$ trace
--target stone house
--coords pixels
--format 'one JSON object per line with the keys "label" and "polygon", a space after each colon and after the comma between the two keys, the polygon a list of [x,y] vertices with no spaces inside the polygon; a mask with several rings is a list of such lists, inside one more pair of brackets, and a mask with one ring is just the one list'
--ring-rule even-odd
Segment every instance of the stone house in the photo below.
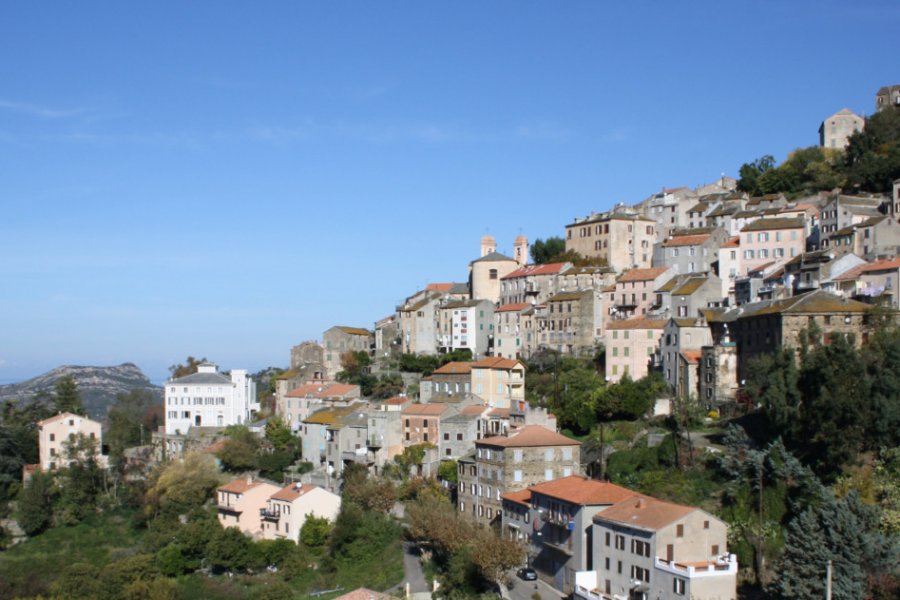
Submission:
{"label": "stone house", "polygon": [[627,319],[644,317],[653,308],[655,299],[655,291],[676,274],[671,267],[655,267],[651,268],[632,269],[624,273],[617,279],[615,289],[611,297],[612,301],[608,309],[612,319]]}
{"label": "stone house", "polygon": [[844,150],[848,144],[850,136],[863,130],[865,126],[865,119],[846,108],[824,119],[819,128],[819,147]]}
{"label": "stone house", "polygon": [[450,401],[454,402],[462,400],[471,394],[471,378],[472,362],[451,361],[434,370],[430,376],[431,386],[431,392],[428,401],[446,402]]}
{"label": "stone house", "polygon": [[699,374],[698,370],[701,347],[712,343],[712,335],[704,317],[698,318],[671,318],[664,327],[660,345],[662,372],[671,390],[681,397],[696,397],[698,393],[697,383]]}
{"label": "stone house", "polygon": [[445,403],[431,403],[427,404],[412,404],[401,412],[403,440],[404,447],[425,443],[438,444],[440,437],[440,423],[442,418],[455,414],[455,410],[451,411],[449,405]]}
{"label": "stone house", "polygon": [[538,425],[529,425],[508,434],[484,438],[475,442],[475,453],[461,458],[458,462],[458,488],[457,503],[460,513],[470,515],[478,521],[488,524],[502,521],[502,495],[511,491],[520,490],[537,483],[580,473],[580,443]]}
{"label": "stone house", "polygon": [[561,263],[537,264],[524,266],[502,277],[501,282],[500,304],[540,304],[559,290],[559,275],[572,267],[572,263],[566,262]]}
{"label": "stone house", "polygon": [[605,333],[604,342],[606,350],[606,381],[617,382],[627,373],[631,379],[636,380],[648,374],[651,370],[659,367],[660,340],[667,321],[659,319],[630,319],[611,323]]}
{"label": "stone house", "polygon": [[348,406],[361,398],[361,389],[359,385],[338,383],[311,382],[300,386],[285,394],[283,400],[277,401],[276,406],[276,414],[284,419],[286,425],[289,425],[294,432],[299,430],[302,422],[314,412],[326,406],[339,407]]}
{"label": "stone house", "polygon": [[362,402],[359,406],[355,405],[323,408],[313,413],[303,420],[301,428],[302,452],[304,459],[326,470],[327,474],[332,475],[335,470],[335,464],[328,464],[328,443],[333,441],[333,433],[328,429],[342,418],[362,408]]}
{"label": "stone house", "polygon": [[437,346],[436,328],[437,316],[437,310],[444,297],[441,292],[430,290],[425,290],[406,299],[407,300],[396,308],[400,318],[400,344],[402,353],[411,354],[432,354],[436,352]]}
{"label": "stone house", "polygon": [[341,359],[342,355],[347,352],[364,352],[370,355],[374,344],[374,333],[364,328],[341,326],[335,326],[330,328],[323,333],[324,359],[327,379],[334,380],[339,372],[343,370]]}
{"label": "stone house", "polygon": [[385,359],[396,358],[401,352],[401,326],[399,313],[395,312],[376,321],[374,331],[374,351],[376,359]]}
{"label": "stone house", "polygon": [[705,229],[695,230],[683,230],[667,238],[654,247],[653,267],[671,267],[676,274],[699,273],[707,273],[712,271],[712,265],[716,261],[718,248],[730,238],[725,229],[717,228],[712,230]]}
{"label": "stone house", "polygon": [[823,250],[831,245],[831,237],[837,232],[871,218],[882,216],[881,208],[884,198],[872,196],[851,196],[839,194],[835,194],[823,205],[820,214],[820,232],[821,238],[820,243]]}
{"label": "stone house", "polygon": [[890,106],[896,107],[900,107],[900,85],[882,86],[876,94],[876,98],[875,105],[876,111],[880,111]]}
{"label": "stone house", "polygon": [[465,409],[478,407],[467,407],[457,414],[446,417],[441,423],[441,437],[439,445],[439,453],[442,460],[456,460],[470,452],[478,436],[478,430],[480,413]]}
{"label": "stone house", "polygon": [[595,600],[615,598],[690,598],[698,600],[737,600],[737,559],[727,548],[727,524],[699,508],[674,504],[643,496],[633,496],[593,515],[593,545],[594,569],[576,573],[575,598]]}
{"label": "stone house", "polygon": [[736,235],[725,242],[718,250],[718,275],[720,282],[720,298],[733,301],[734,296],[734,283],[741,270],[740,237]]}
{"label": "stone house", "polygon": [[863,259],[851,253],[841,255],[831,249],[808,252],[800,255],[784,264],[785,282],[791,287],[793,295],[799,294],[818,289],[824,289],[835,288],[834,279],[858,266],[867,264]]}
{"label": "stone house", "polygon": [[546,315],[540,326],[541,330],[546,332],[547,336],[543,345],[563,354],[574,356],[591,356],[595,351],[596,343],[601,339],[603,322],[602,299],[601,294],[590,289],[581,291],[557,293],[546,301],[547,308]]}
{"label": "stone house", "polygon": [[846,271],[834,279],[837,286],[836,292],[844,297],[853,298],[871,304],[877,304],[895,309],[900,308],[900,301],[897,291],[900,286],[900,259],[895,259],[882,260],[871,263],[864,263]]}
{"label": "stone house", "polygon": [[872,260],[900,254],[900,224],[893,218],[882,216],[870,218],[837,231],[831,236],[828,248],[838,254],[852,253],[862,257],[867,260]]}
{"label": "stone house", "polygon": [[279,490],[278,486],[250,477],[241,477],[233,480],[217,489],[217,517],[223,528],[237,527],[245,534],[257,539],[263,538],[261,514],[260,509],[264,509],[270,496]]}
{"label": "stone house", "polygon": [[267,539],[287,539],[299,543],[301,529],[309,516],[324,518],[334,523],[340,510],[341,497],[318,486],[299,483],[291,483],[271,495],[260,512],[262,527],[262,538]]}
{"label": "stone house", "polygon": [[735,404],[738,398],[738,359],[736,345],[727,334],[722,339],[701,348],[699,371],[699,398],[707,410],[717,410],[721,416],[731,416],[734,412]]}
{"label": "stone house", "polygon": [[513,304],[503,304],[494,310],[494,331],[495,341],[493,349],[493,356],[515,359],[522,358],[525,353],[525,346],[524,341],[525,335],[522,313],[532,305],[524,303],[517,303]]}

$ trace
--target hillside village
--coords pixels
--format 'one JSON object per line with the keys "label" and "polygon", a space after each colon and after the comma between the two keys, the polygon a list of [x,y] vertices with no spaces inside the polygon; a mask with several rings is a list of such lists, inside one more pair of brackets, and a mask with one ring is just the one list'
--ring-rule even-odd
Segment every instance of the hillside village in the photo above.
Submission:
{"label": "hillside village", "polygon": [[[747,383],[758,380],[758,360],[784,348],[835,345],[859,352],[900,306],[900,178],[889,195],[853,193],[838,189],[807,194],[769,193],[756,196],[740,189],[736,179],[724,176],[696,188],[666,187],[637,202],[560,220],[553,255],[538,257],[524,234],[502,247],[492,235],[472,242],[472,256],[460,257],[460,281],[436,281],[419,290],[397,290],[405,299],[373,323],[337,324],[289,349],[290,366],[262,390],[245,369],[224,372],[208,361],[164,384],[165,424],[152,433],[152,443],[126,455],[131,464],[150,466],[199,452],[217,456],[236,425],[264,438],[271,422],[287,428],[300,448],[300,459],[279,479],[250,468],[215,488],[216,515],[223,527],[236,527],[254,540],[291,540],[299,544],[306,519],[338,520],[346,477],[379,478],[402,470],[401,477],[433,479],[451,500],[457,516],[482,525],[523,550],[517,561],[503,567],[526,567],[560,595],[586,599],[659,598],[734,599],[742,582],[731,523],[707,509],[653,496],[609,480],[610,447],[591,448],[545,396],[537,393],[530,364],[575,360],[594,366],[602,388],[660,379],[639,418],[675,424],[671,439],[691,438],[691,426],[677,427],[693,413],[696,430],[755,412],[764,402]],[[26,478],[37,471],[52,472],[78,460],[58,444],[80,433],[93,440],[101,438],[99,423],[67,411],[39,423],[40,463],[26,468]],[[843,110],[822,122],[820,146],[841,149],[865,121]],[[689,457],[723,452],[722,440],[689,447]],[[878,94],[877,105],[897,104],[898,85]]]}

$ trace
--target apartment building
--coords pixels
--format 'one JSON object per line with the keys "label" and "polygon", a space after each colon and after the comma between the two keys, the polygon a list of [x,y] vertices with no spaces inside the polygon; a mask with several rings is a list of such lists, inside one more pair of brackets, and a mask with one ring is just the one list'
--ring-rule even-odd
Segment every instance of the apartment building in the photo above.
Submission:
{"label": "apartment building", "polygon": [[246,370],[233,369],[228,377],[219,373],[216,365],[209,363],[200,364],[196,373],[167,381],[164,387],[164,401],[166,413],[165,430],[167,435],[185,435],[191,427],[224,427],[249,423],[260,407],[257,400],[256,385]]}
{"label": "apartment building", "polygon": [[631,379],[636,380],[648,374],[652,368],[657,368],[659,363],[659,343],[667,321],[660,319],[645,319],[640,318],[611,322],[604,335],[604,342],[606,350],[606,381],[617,382],[627,373]]}
{"label": "apartment building", "polygon": [[744,276],[750,271],[772,262],[776,263],[782,263],[801,254],[806,251],[805,223],[803,219],[795,218],[776,218],[758,219],[747,225],[741,230],[740,239],[740,246],[742,255],[740,276]]}
{"label": "apartment building", "polygon": [[279,490],[278,486],[250,477],[241,477],[233,480],[217,489],[217,518],[223,527],[237,527],[245,534],[259,540],[263,536],[262,522],[260,508],[265,507],[268,499]]}
{"label": "apartment building", "polygon": [[617,279],[613,293],[611,305],[608,309],[613,319],[627,319],[644,317],[653,307],[656,299],[655,291],[676,274],[672,267],[655,267],[647,268],[632,269],[624,273]]}
{"label": "apartment building", "polygon": [[318,486],[300,483],[291,483],[271,495],[259,510],[262,527],[262,538],[271,540],[286,539],[299,543],[301,529],[309,517],[324,518],[334,523],[340,511],[341,497]]}
{"label": "apartment building", "polygon": [[77,415],[69,412],[62,412],[37,423],[38,433],[39,465],[41,470],[47,472],[68,466],[71,462],[88,458],[88,456],[78,454],[77,449],[78,438],[82,437],[93,443],[94,452],[92,457],[103,467],[107,465],[106,457],[102,455],[102,436],[100,423],[81,415]]}
{"label": "apartment building", "polygon": [[487,354],[493,341],[494,323],[494,304],[489,300],[481,299],[448,302],[437,309],[437,343],[439,351],[448,352],[467,349],[471,352],[473,357],[483,356]]}
{"label": "apartment building", "polygon": [[610,212],[592,215],[579,219],[566,226],[566,250],[576,252],[584,256],[604,259],[616,273],[628,269],[650,267],[653,245],[656,240],[656,224],[654,220],[633,212],[626,212],[622,206]]}
{"label": "apartment building", "polygon": [[364,328],[342,326],[334,326],[325,331],[323,335],[324,363],[326,370],[326,378],[333,381],[339,372],[343,370],[340,357],[347,352],[363,352],[370,354],[374,346],[374,333]]}
{"label": "apartment building", "polygon": [[557,263],[526,265],[502,277],[501,282],[500,304],[515,304],[519,303],[540,304],[560,289],[558,283],[559,275],[572,268],[572,264],[568,262]]}
{"label": "apartment building", "polygon": [[517,402],[525,400],[525,365],[521,360],[496,357],[488,357],[471,364],[471,387],[472,393],[479,397],[484,403],[494,408],[509,408]]}
{"label": "apartment building", "polygon": [[525,336],[523,312],[533,306],[526,303],[515,303],[513,304],[504,304],[496,308],[494,312],[494,332],[495,340],[493,350],[493,356],[516,359],[526,356],[524,340]]}

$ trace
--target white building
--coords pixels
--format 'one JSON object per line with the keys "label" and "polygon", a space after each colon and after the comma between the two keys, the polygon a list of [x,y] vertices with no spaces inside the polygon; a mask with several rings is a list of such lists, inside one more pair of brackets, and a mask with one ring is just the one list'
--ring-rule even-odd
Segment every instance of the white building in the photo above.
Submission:
{"label": "white building", "polygon": [[256,395],[256,384],[245,370],[232,370],[229,377],[219,373],[216,365],[207,363],[199,366],[197,373],[168,381],[165,385],[166,431],[168,435],[186,434],[191,427],[220,427],[251,422],[253,414],[260,409]]}

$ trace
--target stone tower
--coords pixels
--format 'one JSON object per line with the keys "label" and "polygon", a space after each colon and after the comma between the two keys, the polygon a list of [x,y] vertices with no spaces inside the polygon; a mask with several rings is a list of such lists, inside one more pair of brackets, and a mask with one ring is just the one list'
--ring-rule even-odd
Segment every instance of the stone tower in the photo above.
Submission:
{"label": "stone tower", "polygon": [[496,252],[496,241],[494,237],[490,235],[486,235],[481,238],[481,249],[480,258],[492,253]]}
{"label": "stone tower", "polygon": [[528,239],[525,235],[520,235],[515,238],[513,257],[515,259],[519,266],[523,266],[527,264],[528,260],[528,254],[529,250],[528,245]]}

